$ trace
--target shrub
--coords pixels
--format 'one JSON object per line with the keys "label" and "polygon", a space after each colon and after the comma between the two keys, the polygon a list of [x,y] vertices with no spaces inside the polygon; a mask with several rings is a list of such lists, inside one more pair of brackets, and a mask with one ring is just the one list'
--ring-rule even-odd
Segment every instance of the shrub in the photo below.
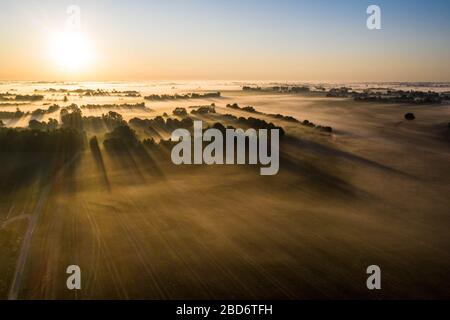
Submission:
{"label": "shrub", "polygon": [[410,121],[415,119],[415,115],[412,113],[406,113],[404,117],[405,119]]}
{"label": "shrub", "polygon": [[186,109],[181,107],[178,107],[174,109],[172,113],[177,116],[186,116],[188,114]]}

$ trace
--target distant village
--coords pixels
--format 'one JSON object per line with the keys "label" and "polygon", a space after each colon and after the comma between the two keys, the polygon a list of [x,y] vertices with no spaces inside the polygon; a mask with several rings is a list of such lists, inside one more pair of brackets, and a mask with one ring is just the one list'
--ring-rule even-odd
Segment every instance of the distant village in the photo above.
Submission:
{"label": "distant village", "polygon": [[378,89],[367,89],[360,92],[354,91],[350,88],[344,87],[336,88],[330,89],[327,93],[327,97],[352,97],[357,101],[377,102],[396,103],[432,104],[446,103],[450,102],[450,92],[441,93],[430,91],[426,92],[422,91],[408,90]]}
{"label": "distant village", "polygon": [[321,86],[315,86],[311,88],[307,86],[281,86],[261,87],[243,86],[242,91],[257,91],[277,93],[305,93],[316,92],[324,93],[326,97],[345,98],[352,98],[356,101],[376,102],[395,103],[433,104],[450,103],[450,92],[442,92],[440,93],[432,91],[400,90],[385,88],[371,88],[362,90],[355,90],[350,87],[342,87],[327,89]]}

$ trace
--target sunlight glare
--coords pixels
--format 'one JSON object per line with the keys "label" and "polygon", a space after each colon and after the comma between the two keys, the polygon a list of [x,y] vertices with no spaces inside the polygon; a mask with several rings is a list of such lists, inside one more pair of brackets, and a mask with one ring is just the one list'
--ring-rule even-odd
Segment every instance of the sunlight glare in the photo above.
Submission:
{"label": "sunlight glare", "polygon": [[79,71],[84,68],[85,68],[92,58],[92,53],[88,42],[81,32],[54,32],[50,38],[50,58],[60,67],[69,72]]}

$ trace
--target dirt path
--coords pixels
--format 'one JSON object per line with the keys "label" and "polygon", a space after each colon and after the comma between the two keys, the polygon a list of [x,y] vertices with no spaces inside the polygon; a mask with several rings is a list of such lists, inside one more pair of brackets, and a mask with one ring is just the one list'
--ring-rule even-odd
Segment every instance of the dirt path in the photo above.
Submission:
{"label": "dirt path", "polygon": [[47,184],[42,191],[37,204],[33,212],[29,217],[29,222],[27,230],[24,237],[17,262],[15,271],[11,287],[9,292],[8,299],[11,300],[17,300],[21,284],[24,273],[24,270],[27,262],[28,254],[31,242],[32,236],[38,221],[43,205],[46,201],[48,197],[49,192],[51,188],[50,184]]}
{"label": "dirt path", "polygon": [[[51,181],[44,186],[42,190],[35,208],[29,216],[29,222],[27,230],[24,236],[17,261],[13,279],[8,296],[8,300],[14,300],[18,299],[18,295],[21,287],[22,280],[24,275],[25,267],[27,263],[29,250],[30,248],[32,237],[42,211],[42,209],[48,198],[52,185]],[[60,169],[55,176],[55,178],[64,171],[64,169],[72,164],[80,155],[80,153],[78,153]]]}

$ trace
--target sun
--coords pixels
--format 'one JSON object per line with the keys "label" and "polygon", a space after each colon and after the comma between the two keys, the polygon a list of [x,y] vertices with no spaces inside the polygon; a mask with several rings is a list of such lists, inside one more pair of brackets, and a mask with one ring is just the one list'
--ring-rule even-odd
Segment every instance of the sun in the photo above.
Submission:
{"label": "sun", "polygon": [[49,51],[51,59],[57,64],[57,66],[68,72],[73,72],[80,71],[86,68],[92,58],[92,51],[86,37],[81,32],[75,31],[66,31],[64,32],[56,32],[52,34],[50,38]]}

